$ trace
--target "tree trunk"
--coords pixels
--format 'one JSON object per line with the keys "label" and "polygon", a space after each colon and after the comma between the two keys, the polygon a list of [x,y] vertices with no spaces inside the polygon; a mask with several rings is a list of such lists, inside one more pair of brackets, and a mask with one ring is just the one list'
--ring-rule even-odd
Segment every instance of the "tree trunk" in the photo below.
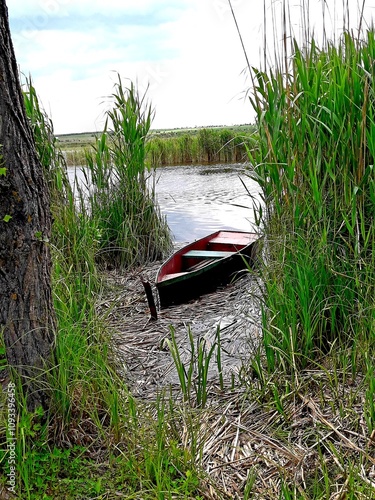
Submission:
{"label": "tree trunk", "polygon": [[26,115],[15,56],[10,34],[7,9],[5,0],[0,0],[0,326],[3,330],[8,362],[20,375],[29,410],[33,410],[40,405],[46,410],[49,405],[49,399],[44,378],[44,364],[52,361],[55,327],[55,319],[51,289],[51,260],[48,242],[51,229],[51,219],[48,188],[43,176],[42,167],[38,159],[31,129]]}

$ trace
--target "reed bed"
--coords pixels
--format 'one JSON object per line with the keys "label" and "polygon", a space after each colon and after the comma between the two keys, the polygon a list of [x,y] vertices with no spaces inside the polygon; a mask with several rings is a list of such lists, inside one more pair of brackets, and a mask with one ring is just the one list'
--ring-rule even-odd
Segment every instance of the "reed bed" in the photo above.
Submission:
{"label": "reed bed", "polygon": [[270,369],[281,365],[290,369],[307,366],[311,361],[337,347],[355,373],[363,356],[362,347],[372,345],[374,338],[374,306],[371,298],[374,293],[374,259],[375,229],[373,216],[375,201],[373,160],[374,156],[374,91],[372,83],[375,53],[374,32],[369,29],[360,39],[346,32],[337,45],[329,42],[320,50],[313,39],[302,49],[293,41],[287,66],[254,73],[255,92],[252,102],[259,121],[259,149],[252,158],[256,168],[255,176],[261,186],[268,210],[264,221],[268,235],[271,265],[266,268],[267,305],[264,310],[267,363]]}
{"label": "reed bed", "polygon": [[170,232],[165,219],[161,214],[156,202],[154,191],[150,190],[147,180],[149,174],[146,165],[146,141],[152,121],[153,112],[151,106],[146,101],[144,96],[140,96],[133,84],[128,88],[123,88],[120,76],[113,98],[113,107],[107,114],[107,120],[103,133],[97,139],[93,153],[86,156],[89,172],[86,176],[86,187],[81,193],[81,211],[91,220],[95,221],[97,232],[100,236],[97,260],[104,264],[109,262],[113,265],[125,267],[160,258],[170,248],[171,242]]}
{"label": "reed bed", "polygon": [[[196,494],[206,499],[296,498],[309,500],[313,498],[341,498],[345,494],[370,499],[374,485],[375,463],[372,452],[373,441],[363,420],[367,404],[367,375],[363,374],[348,378],[334,366],[316,366],[290,374],[280,370],[270,373],[248,362],[252,352],[254,359],[262,342],[262,326],[261,305],[263,290],[257,274],[247,274],[230,286],[191,302],[160,311],[158,321],[151,321],[147,303],[139,276],[151,280],[155,277],[159,262],[125,274],[114,270],[107,274],[107,287],[97,308],[102,310],[113,333],[118,368],[131,391],[156,418],[161,397],[168,409],[164,416],[170,439],[177,439],[185,450],[189,450],[200,473],[199,487]],[[206,401],[202,404],[197,383],[200,375],[198,348],[192,349],[189,331],[197,347],[204,339],[207,356],[213,350],[205,383]],[[217,336],[218,326],[220,330],[221,365],[215,356],[219,349]],[[186,379],[181,383],[181,363],[185,368]],[[177,345],[179,362],[172,351]]]}
{"label": "reed bed", "polygon": [[247,149],[254,146],[255,142],[254,131],[251,127],[245,132],[241,131],[241,126],[239,129],[219,128],[204,128],[193,131],[175,134],[152,135],[147,146],[147,157],[153,167],[169,165],[188,164],[220,163],[241,162],[247,161]]}
{"label": "reed bed", "polygon": [[[146,164],[154,168],[170,165],[181,165],[215,163],[224,163],[243,162],[248,160],[247,155],[248,148],[253,147],[256,143],[255,127],[243,125],[236,127],[220,127],[198,128],[189,130],[151,131],[148,135],[146,143]],[[71,141],[61,139],[57,142],[63,151],[67,165],[72,166],[85,165],[88,156],[95,156],[94,148],[97,140],[92,134],[86,134],[83,139],[73,136]],[[111,145],[112,135],[108,130],[108,144]]]}
{"label": "reed bed", "polygon": [[[217,348],[211,358],[208,381],[218,380],[219,366],[223,367],[221,371],[227,387],[236,382],[238,375],[249,356],[249,350],[255,353],[259,338],[261,317],[259,304],[256,298],[259,293],[258,285],[253,277],[248,273],[231,285],[189,303],[159,311],[157,321],[152,321],[140,277],[153,283],[160,262],[140,268],[136,268],[126,274],[113,270],[106,274],[108,288],[102,301],[98,306],[108,318],[108,324],[113,332],[113,341],[124,371],[124,376],[133,394],[147,401],[155,400],[158,393],[171,385],[176,401],[185,395],[181,390],[179,371],[171,355],[174,346],[178,346],[178,353],[183,363],[189,368],[193,369],[190,363],[198,358],[197,342],[205,341],[207,354],[214,345],[218,346],[217,332],[219,327],[221,362],[217,363]],[[194,378],[198,380],[198,364],[194,368]],[[157,290],[153,287],[154,298],[157,302]],[[243,300],[243,296],[252,297],[249,302]],[[169,342],[174,338],[173,345]]]}
{"label": "reed bed", "polygon": [[[375,228],[373,215],[375,206],[374,147],[374,32],[371,27],[354,33],[344,29],[342,35],[331,42],[324,36],[320,45],[311,35],[311,27],[306,28],[302,41],[298,42],[289,23],[290,7],[286,1],[279,4],[282,23],[281,48],[272,61],[260,69],[252,68],[253,85],[252,106],[256,113],[259,138],[258,148],[248,154],[255,170],[250,175],[261,185],[263,205],[258,207],[258,222],[265,234],[266,255],[261,272],[263,296],[262,315],[263,347],[251,363],[253,373],[263,386],[270,384],[269,396],[280,424],[280,437],[293,436],[294,415],[305,413],[307,420],[300,430],[303,444],[312,423],[316,426],[310,437],[310,449],[315,451],[315,459],[309,463],[314,473],[292,474],[280,461],[272,488],[277,498],[372,498],[374,494],[372,440],[374,428],[374,395],[372,382],[374,341]],[[302,2],[301,11],[309,13],[309,2]],[[306,460],[296,454],[296,464]],[[360,16],[359,26],[366,26]]]}

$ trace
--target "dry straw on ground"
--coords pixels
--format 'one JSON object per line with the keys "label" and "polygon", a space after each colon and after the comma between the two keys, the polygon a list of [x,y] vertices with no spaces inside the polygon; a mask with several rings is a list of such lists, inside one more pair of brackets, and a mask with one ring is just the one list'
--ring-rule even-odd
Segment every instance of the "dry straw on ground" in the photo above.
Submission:
{"label": "dry straw on ground", "polygon": [[[250,352],[257,345],[259,337],[260,309],[255,304],[254,299],[250,300],[250,292],[255,290],[256,283],[248,272],[233,284],[219,290],[215,293],[203,296],[195,301],[159,311],[157,321],[150,320],[150,313],[141,281],[141,276],[153,283],[159,263],[121,275],[117,270],[108,274],[108,280],[117,292],[114,308],[114,297],[108,298],[101,306],[110,308],[108,318],[115,334],[114,339],[119,357],[124,361],[125,377],[133,394],[142,398],[153,399],[157,391],[169,384],[178,384],[177,373],[165,339],[170,338],[170,327],[174,326],[177,343],[180,349],[182,360],[187,361],[190,357],[190,345],[188,335],[189,326],[195,339],[204,338],[209,346],[215,342],[217,327],[220,326],[224,377],[229,380],[238,375],[243,363],[248,361]],[[216,374],[213,365],[210,380],[214,381]],[[153,292],[157,302],[157,293],[154,288]]]}
{"label": "dry straw on ground", "polygon": [[[231,285],[191,302],[160,311],[157,321],[150,320],[149,310],[140,277],[146,278],[153,283],[160,262],[121,275],[118,270],[107,273],[108,292],[99,305],[101,312],[106,312],[108,322],[112,330],[119,366],[132,393],[145,403],[154,401],[162,389],[170,390],[179,408],[181,441],[187,448],[192,446],[192,415],[194,422],[194,446],[198,450],[196,459],[206,478],[202,485],[202,496],[209,499],[243,499],[248,490],[249,498],[270,499],[280,498],[284,482],[295,492],[297,498],[312,498],[305,493],[312,483],[330,478],[328,498],[332,500],[344,499],[348,490],[347,467],[358,464],[357,480],[375,489],[375,463],[374,442],[368,434],[364,417],[364,387],[359,377],[355,381],[337,380],[336,390],[332,391],[332,372],[329,367],[307,371],[282,382],[291,390],[284,390],[280,408],[275,403],[273,392],[281,384],[268,375],[265,383],[254,377],[250,365],[251,354],[259,344],[261,338],[259,286],[256,279],[248,273]],[[195,339],[205,338],[208,348],[215,342],[217,326],[220,324],[224,388],[220,388],[217,366],[211,359],[208,384],[209,394],[205,409],[193,408],[182,401],[176,368],[166,341],[173,325],[182,360],[188,364],[191,359],[188,332],[189,326]],[[359,492],[357,498],[368,498]],[[327,471],[322,471],[322,462]]]}

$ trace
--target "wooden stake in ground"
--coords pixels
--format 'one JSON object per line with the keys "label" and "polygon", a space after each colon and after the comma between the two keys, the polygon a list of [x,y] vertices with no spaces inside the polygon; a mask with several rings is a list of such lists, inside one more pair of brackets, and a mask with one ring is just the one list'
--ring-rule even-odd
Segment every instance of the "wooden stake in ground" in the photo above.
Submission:
{"label": "wooden stake in ground", "polygon": [[151,319],[153,320],[157,320],[157,310],[155,304],[153,295],[150,283],[146,280],[144,280],[141,276],[141,281],[144,287],[149,307],[150,311]]}

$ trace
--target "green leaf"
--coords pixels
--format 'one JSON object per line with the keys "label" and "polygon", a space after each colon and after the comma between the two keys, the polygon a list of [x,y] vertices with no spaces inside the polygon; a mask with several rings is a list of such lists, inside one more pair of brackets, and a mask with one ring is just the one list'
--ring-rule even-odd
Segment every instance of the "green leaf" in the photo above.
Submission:
{"label": "green leaf", "polygon": [[7,171],[7,168],[5,167],[0,167],[0,176],[5,176]]}
{"label": "green leaf", "polygon": [[44,236],[43,235],[42,231],[38,231],[35,233],[35,237],[38,241],[43,242],[44,242],[48,243],[49,241],[48,237]]}
{"label": "green leaf", "polygon": [[7,214],[7,215],[4,216],[3,219],[4,222],[9,222],[9,220],[13,217],[11,216]]}

